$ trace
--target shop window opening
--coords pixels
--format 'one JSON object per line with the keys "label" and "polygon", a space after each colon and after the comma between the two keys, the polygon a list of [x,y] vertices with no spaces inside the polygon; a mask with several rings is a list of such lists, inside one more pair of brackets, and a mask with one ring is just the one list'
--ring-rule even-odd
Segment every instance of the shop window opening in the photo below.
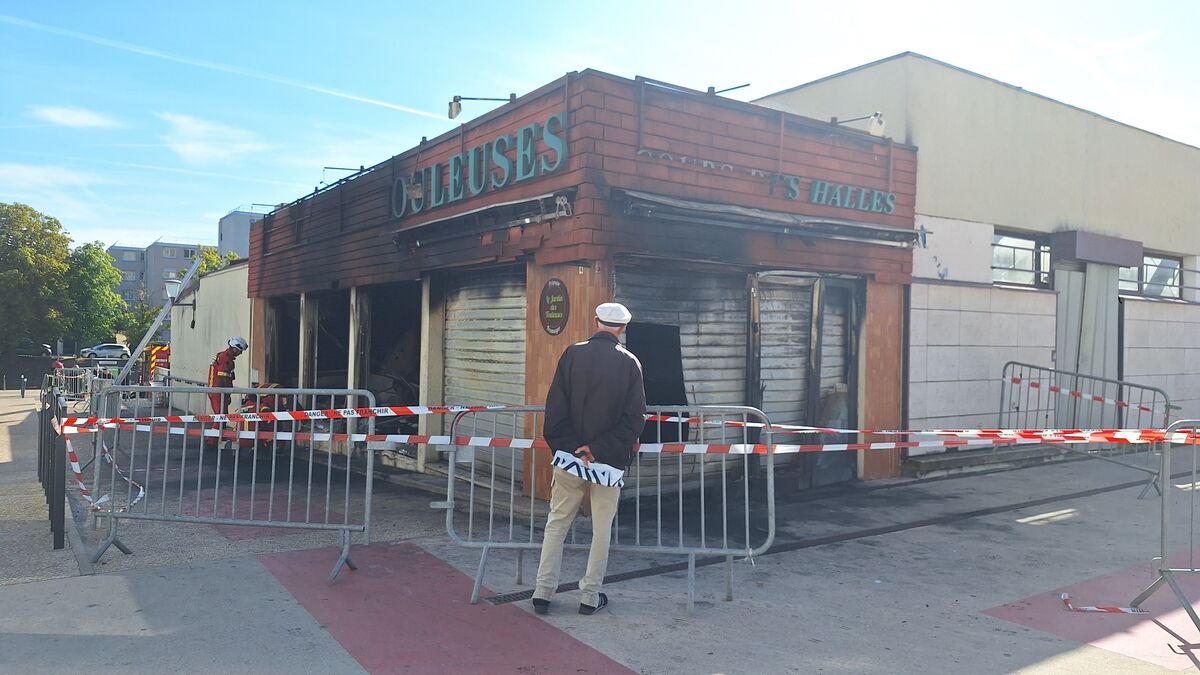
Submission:
{"label": "shop window opening", "polygon": [[1183,266],[1181,258],[1151,255],[1143,257],[1143,265],[1135,267],[1122,267],[1119,271],[1119,292],[1123,294],[1132,294],[1155,298],[1180,299],[1182,295],[1183,283]]}
{"label": "shop window opening", "polygon": [[[626,348],[638,358],[642,366],[647,405],[687,405],[679,326],[639,322],[629,323],[625,336]],[[686,441],[688,434],[688,424],[649,422],[640,437],[641,442],[649,443]]]}
{"label": "shop window opening", "polygon": [[996,231],[993,238],[992,259],[992,270],[993,282],[999,284],[1046,288],[1050,288],[1050,245],[1044,238],[1021,234]]}
{"label": "shop window opening", "polygon": [[[362,357],[367,364],[363,386],[375,393],[378,406],[402,406],[419,404],[419,381],[421,365],[421,282],[413,281],[371,287],[369,295],[369,327],[362,330],[370,339],[361,341]],[[417,433],[417,417],[379,418],[376,423],[377,433]]]}

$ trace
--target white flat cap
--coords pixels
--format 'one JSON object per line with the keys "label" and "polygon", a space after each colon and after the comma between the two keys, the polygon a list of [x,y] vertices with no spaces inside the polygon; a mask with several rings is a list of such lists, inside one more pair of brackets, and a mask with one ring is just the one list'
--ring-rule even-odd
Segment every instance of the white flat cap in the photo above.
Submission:
{"label": "white flat cap", "polygon": [[632,316],[628,309],[623,305],[618,303],[602,303],[596,307],[595,315],[597,319],[605,323],[614,324],[627,324],[631,321]]}

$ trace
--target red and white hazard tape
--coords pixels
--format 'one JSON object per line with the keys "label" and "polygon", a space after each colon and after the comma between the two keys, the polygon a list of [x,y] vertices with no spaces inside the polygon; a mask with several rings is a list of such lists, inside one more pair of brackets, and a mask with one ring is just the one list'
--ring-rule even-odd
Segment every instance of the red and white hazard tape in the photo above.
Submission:
{"label": "red and white hazard tape", "polygon": [[73,427],[111,424],[164,422],[171,423],[225,423],[299,421],[424,415],[429,414],[456,414],[460,412],[475,412],[500,411],[517,407],[498,405],[494,406],[402,406],[311,410],[252,413],[238,413],[203,415],[179,415],[119,418],[65,418],[62,425]]}
{"label": "red and white hazard tape", "polygon": [[[916,430],[876,429],[850,429],[780,424],[770,424],[771,433],[794,434],[936,436],[953,438],[1045,440],[1050,443],[1058,439],[1074,442],[1117,443],[1146,443],[1166,441],[1163,429],[938,429]],[[723,426],[741,428],[766,428],[765,424],[761,423],[721,420],[711,420],[700,418],[651,415],[647,417],[647,422],[692,423],[702,423],[706,426]],[[1189,442],[1186,437],[1176,435],[1178,442]]]}
{"label": "red and white hazard tape", "polygon": [[1034,389],[1043,389],[1053,393],[1080,399],[1102,403],[1120,408],[1128,408],[1151,413],[1167,411],[1157,411],[1153,408],[1140,404],[1135,404],[1124,401],[1086,393],[1081,391],[1065,389],[1056,385],[1051,385],[1035,380],[1028,380],[1019,376],[1015,376],[1009,381],[1013,384],[1023,384]]}
{"label": "red and white hazard tape", "polygon": [[[195,437],[286,442],[327,442],[331,441],[368,442],[386,442],[440,446],[465,446],[481,448],[550,449],[544,440],[465,436],[432,435],[253,431],[240,431],[228,429],[192,428],[144,424],[108,424],[103,427],[143,432],[165,433]],[[1004,445],[1054,443],[1083,444],[1100,442],[1095,435],[1074,437],[998,438],[962,438],[935,440],[879,442],[836,444],[773,444],[773,454],[790,454],[824,452],[889,450],[920,448],[983,447]],[[766,454],[769,448],[764,444],[742,443],[642,443],[637,446],[639,453],[686,454]],[[62,427],[63,434],[90,433],[97,431],[96,427]],[[1127,439],[1117,436],[1105,436],[1103,442],[1122,443],[1147,443],[1152,441]],[[1174,434],[1188,439],[1194,444],[1198,438],[1191,434]]]}
{"label": "red and white hazard tape", "polygon": [[[76,452],[75,452],[69,438],[64,439],[69,462],[77,485],[84,500],[88,503],[91,510],[99,511],[102,504],[110,500],[110,495],[103,496],[98,499],[93,499],[89,491],[86,487]],[[105,444],[101,444],[102,457],[127,484],[138,489],[138,494],[127,506],[116,509],[120,511],[126,511],[142,500],[146,493],[143,486],[128,476],[116,463],[111,453]]]}
{"label": "red and white hazard tape", "polygon": [[107,496],[95,502],[91,496],[90,492],[86,487],[77,455],[69,439],[65,439],[66,452],[68,457],[77,487],[80,491],[82,497],[90,506],[94,510],[98,509],[99,504],[107,500]]}
{"label": "red and white hazard tape", "polygon": [[1065,592],[1061,594],[1061,599],[1067,611],[1091,613],[1133,614],[1143,614],[1150,613],[1146,609],[1131,607],[1084,606],[1074,606],[1070,601],[1070,596]]}

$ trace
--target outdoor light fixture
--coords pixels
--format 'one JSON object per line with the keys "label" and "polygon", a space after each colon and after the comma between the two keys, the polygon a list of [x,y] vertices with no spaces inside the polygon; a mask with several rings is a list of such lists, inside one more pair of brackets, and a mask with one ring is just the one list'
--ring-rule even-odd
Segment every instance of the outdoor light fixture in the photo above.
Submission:
{"label": "outdoor light fixture", "polygon": [[840,120],[836,117],[830,117],[830,124],[839,125],[857,121],[869,120],[867,130],[870,135],[878,137],[882,137],[884,133],[885,123],[881,112],[876,112],[871,115],[844,120]]}
{"label": "outdoor light fixture", "polygon": [[448,112],[448,117],[453,120],[460,114],[462,106],[460,102],[465,100],[472,101],[497,101],[515,103],[516,99],[516,93],[511,93],[508,99],[498,98],[489,98],[454,96],[449,103]]}
{"label": "outdoor light fixture", "polygon": [[179,279],[171,279],[164,281],[165,293],[167,297],[171,302],[173,307],[191,307],[195,310],[195,300],[185,303],[177,301],[182,283]]}
{"label": "outdoor light fixture", "polygon": [[178,279],[164,280],[164,288],[166,296],[170,300],[172,307],[191,307],[193,311],[190,327],[194,330],[196,321],[196,301],[194,295],[192,301],[186,303],[177,301],[181,289],[182,281]]}

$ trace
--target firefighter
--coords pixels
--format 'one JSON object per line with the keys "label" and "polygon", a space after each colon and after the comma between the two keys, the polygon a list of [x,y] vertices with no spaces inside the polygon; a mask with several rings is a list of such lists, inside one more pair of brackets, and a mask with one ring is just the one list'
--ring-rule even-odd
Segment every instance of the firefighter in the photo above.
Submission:
{"label": "firefighter", "polygon": [[[232,387],[235,379],[234,367],[236,358],[248,348],[248,342],[242,337],[233,337],[228,340],[228,347],[217,354],[209,368],[208,381],[208,387]],[[207,395],[214,414],[226,414],[231,397],[229,394],[211,393]],[[207,445],[216,445],[216,439],[208,438]]]}

